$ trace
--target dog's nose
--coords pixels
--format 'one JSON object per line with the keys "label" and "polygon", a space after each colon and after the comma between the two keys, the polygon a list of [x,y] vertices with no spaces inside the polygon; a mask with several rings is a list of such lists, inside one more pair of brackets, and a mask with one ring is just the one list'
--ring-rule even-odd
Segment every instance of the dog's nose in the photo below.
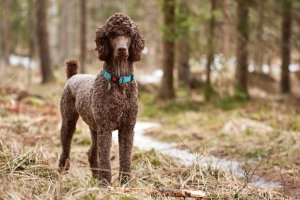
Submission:
{"label": "dog's nose", "polygon": [[127,48],[122,47],[118,48],[118,51],[123,53],[124,51],[125,53],[126,49]]}

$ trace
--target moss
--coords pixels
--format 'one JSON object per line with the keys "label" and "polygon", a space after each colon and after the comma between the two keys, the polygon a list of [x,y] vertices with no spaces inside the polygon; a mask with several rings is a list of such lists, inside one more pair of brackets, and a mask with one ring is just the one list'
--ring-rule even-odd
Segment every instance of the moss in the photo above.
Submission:
{"label": "moss", "polygon": [[142,107],[140,110],[140,116],[145,117],[147,117],[151,119],[159,117],[159,116],[164,117],[171,118],[176,117],[176,115],[189,111],[193,111],[195,112],[199,110],[200,108],[201,103],[196,101],[193,101],[189,99],[179,100],[174,100],[162,105],[156,102],[155,96],[152,94],[144,92],[142,92],[139,99],[141,103]]}
{"label": "moss", "polygon": [[224,110],[231,110],[236,109],[240,107],[248,101],[244,98],[233,97],[227,96],[223,96],[225,97],[220,97],[215,99],[213,102],[213,104],[220,108]]}
{"label": "moss", "polygon": [[199,110],[200,104],[200,103],[194,101],[188,100],[184,100],[186,101],[173,101],[164,106],[160,107],[162,111],[166,114],[171,115],[177,114],[188,111],[195,111],[195,112]]}

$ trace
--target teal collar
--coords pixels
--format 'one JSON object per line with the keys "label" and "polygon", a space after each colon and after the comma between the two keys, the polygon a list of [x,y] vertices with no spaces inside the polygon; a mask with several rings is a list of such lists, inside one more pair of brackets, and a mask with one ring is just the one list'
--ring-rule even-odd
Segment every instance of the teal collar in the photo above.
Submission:
{"label": "teal collar", "polygon": [[134,80],[134,74],[133,74],[126,76],[120,77],[116,77],[112,75],[108,72],[104,70],[101,73],[106,80],[119,84],[128,83]]}

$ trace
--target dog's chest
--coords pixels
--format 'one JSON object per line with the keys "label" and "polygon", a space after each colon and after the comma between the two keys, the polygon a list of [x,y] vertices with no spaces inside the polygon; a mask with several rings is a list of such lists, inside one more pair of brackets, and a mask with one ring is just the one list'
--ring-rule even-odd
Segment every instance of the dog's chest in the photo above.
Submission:
{"label": "dog's chest", "polygon": [[120,85],[112,84],[110,88],[106,87],[108,82],[102,82],[101,85],[103,87],[99,87],[94,90],[92,98],[92,110],[96,124],[103,122],[103,120],[110,124],[111,128],[115,128],[121,123],[126,123],[126,119],[128,119],[132,116],[136,117],[138,108],[138,104],[136,87],[135,83]]}
{"label": "dog's chest", "polygon": [[107,91],[106,95],[103,96],[104,99],[106,99],[107,106],[111,107],[112,109],[116,109],[119,110],[115,112],[126,112],[131,106],[135,106],[136,102],[136,93],[132,91],[131,87],[122,87],[118,85],[114,86],[112,86],[110,90]]}

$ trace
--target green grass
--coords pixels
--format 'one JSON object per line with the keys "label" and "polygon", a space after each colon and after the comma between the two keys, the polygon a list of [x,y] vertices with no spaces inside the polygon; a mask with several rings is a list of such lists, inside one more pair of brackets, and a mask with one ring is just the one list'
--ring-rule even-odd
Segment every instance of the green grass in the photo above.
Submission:
{"label": "green grass", "polygon": [[242,98],[233,97],[227,96],[223,97],[220,97],[214,100],[213,103],[216,107],[226,111],[228,110],[232,110],[237,108],[243,106],[244,103],[248,101],[247,100]]}
{"label": "green grass", "polygon": [[[179,98],[168,102],[164,104],[160,104],[156,99],[155,95],[145,92],[141,92],[139,95],[139,99],[142,107],[140,115],[141,117],[154,118],[162,116],[163,117],[173,117],[177,115],[182,113],[191,111],[195,112],[202,111],[209,111],[210,108],[219,109],[226,111],[234,110],[244,105],[247,101],[247,100],[239,98],[226,96],[222,97],[217,97],[209,103],[204,104],[204,102],[196,101],[192,99],[185,96],[187,98]],[[180,92],[186,95],[188,95],[183,92]]]}
{"label": "green grass", "polygon": [[200,109],[201,105],[201,103],[196,101],[188,100],[180,101],[182,100],[175,100],[171,101],[166,104],[160,106],[156,98],[153,94],[143,92],[139,94],[139,99],[143,108],[142,111],[141,116],[145,116],[151,118],[151,117],[155,117],[161,115],[171,116],[176,115],[183,112],[192,111],[196,111]]}

